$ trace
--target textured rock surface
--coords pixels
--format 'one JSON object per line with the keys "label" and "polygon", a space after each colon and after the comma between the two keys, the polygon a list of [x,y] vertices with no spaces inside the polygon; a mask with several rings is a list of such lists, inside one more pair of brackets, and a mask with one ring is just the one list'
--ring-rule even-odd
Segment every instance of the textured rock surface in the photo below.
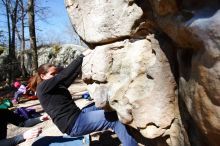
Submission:
{"label": "textured rock surface", "polygon": [[136,21],[141,17],[143,13],[140,7],[137,6],[134,2],[134,0],[115,0],[111,1],[99,0],[101,1],[93,0],[65,0],[67,10],[71,19],[72,23],[80,37],[87,42],[92,43],[99,43],[108,42],[120,38],[127,37],[131,35]]}
{"label": "textured rock surface", "polygon": [[[84,80],[97,82],[89,86],[88,88],[92,97],[94,97],[97,106],[104,107],[109,103],[111,108],[115,109],[117,111],[120,121],[140,130],[140,133],[147,138],[151,139],[168,135],[171,137],[168,141],[176,142],[177,145],[181,145],[181,142],[172,137],[170,132],[170,128],[175,118],[178,119],[178,115],[175,111],[177,100],[175,92],[176,88],[176,83],[173,75],[171,69],[167,55],[171,61],[175,62],[175,57],[172,58],[172,50],[173,48],[166,43],[160,42],[161,44],[155,39],[154,35],[149,35],[146,39],[129,41],[130,40],[96,47],[91,55],[84,58],[83,69],[83,76]],[[171,130],[178,131],[180,128],[175,127],[175,128]],[[164,50],[160,49],[164,47]]]}
{"label": "textured rock surface", "polygon": [[[56,65],[59,65],[64,67],[68,65],[73,59],[77,54],[79,54],[87,48],[78,45],[70,44],[64,44],[62,45],[56,45],[49,47],[42,47],[39,49],[38,50],[38,64],[40,65],[46,63],[52,63]],[[28,73],[31,73],[33,68],[32,67],[31,63],[32,57],[30,50],[28,50],[24,53],[24,57],[25,59],[24,64],[26,68]],[[18,56],[19,58],[19,55]]]}
{"label": "textured rock surface", "polygon": [[[218,0],[202,1],[155,0],[119,1],[86,1],[66,0],[66,5],[73,25],[81,38],[91,46],[95,46],[93,53],[84,60],[83,76],[90,85],[89,89],[96,102],[97,106],[106,108],[109,102],[111,108],[117,111],[121,121],[130,125],[139,130],[142,135],[147,138],[153,140],[146,143],[152,145],[169,145],[182,146],[186,145],[201,146],[216,146],[220,144],[220,114],[220,83],[220,44],[220,3]],[[132,17],[120,14],[129,11],[132,6],[134,11]],[[126,33],[116,32],[116,30],[121,30],[122,27]],[[178,68],[175,68],[175,64],[178,64]],[[129,27],[124,25],[129,23]],[[102,29],[105,25],[107,29]],[[106,45],[97,45],[104,43]],[[189,137],[190,145],[188,142]]]}
{"label": "textured rock surface", "polygon": [[[58,65],[67,66],[73,59],[76,55],[81,53],[85,48],[81,46],[70,44],[66,44],[64,45],[59,45],[56,47],[43,48],[42,47],[38,53],[40,57],[38,58],[39,64],[40,65],[44,63],[50,62],[51,63]],[[57,51],[56,49],[57,48]]]}
{"label": "textured rock surface", "polygon": [[[179,92],[181,97],[185,103],[187,110],[194,121],[199,130],[202,134],[203,143],[198,145],[219,145],[220,141],[218,137],[220,136],[220,106],[219,102],[220,96],[220,68],[219,64],[220,50],[219,46],[220,42],[219,35],[220,37],[220,9],[219,2],[215,1],[205,2],[204,1],[198,2],[193,1],[189,2],[186,1],[179,4],[179,13],[173,12],[164,17],[155,10],[156,21],[161,29],[177,43],[181,49],[178,50],[178,58],[180,78],[179,79]],[[155,5],[152,1],[152,5],[155,6]],[[171,5],[174,2],[170,2]]]}

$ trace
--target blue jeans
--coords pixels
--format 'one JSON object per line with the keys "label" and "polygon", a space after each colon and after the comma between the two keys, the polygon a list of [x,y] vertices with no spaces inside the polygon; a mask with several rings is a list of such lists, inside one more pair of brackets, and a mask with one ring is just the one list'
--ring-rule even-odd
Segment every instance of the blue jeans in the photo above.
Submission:
{"label": "blue jeans", "polygon": [[137,146],[137,142],[136,141],[128,132],[125,125],[120,122],[118,120],[116,112],[105,112],[105,111],[95,107],[94,103],[82,109],[82,111],[79,115],[74,124],[70,133],[70,136],[79,136],[88,134],[92,132],[106,130],[110,128],[114,130],[121,142],[123,146]]}
{"label": "blue jeans", "polygon": [[19,101],[19,99],[23,94],[24,93],[20,91],[16,91],[14,94],[14,99],[16,99],[16,101]]}
{"label": "blue jeans", "polygon": [[37,138],[36,141],[33,142],[32,146],[89,146],[89,137],[87,134],[84,138],[83,136],[79,137],[72,137],[64,135],[65,136],[45,136]]}

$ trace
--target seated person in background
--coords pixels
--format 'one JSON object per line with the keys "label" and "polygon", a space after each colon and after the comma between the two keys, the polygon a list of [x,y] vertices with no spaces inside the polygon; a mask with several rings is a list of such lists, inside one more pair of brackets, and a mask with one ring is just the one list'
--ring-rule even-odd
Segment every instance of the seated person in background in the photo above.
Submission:
{"label": "seated person in background", "polygon": [[19,102],[19,98],[24,94],[26,94],[26,87],[19,82],[17,81],[15,82],[14,83],[14,87],[18,90],[14,93],[14,97],[13,102],[16,103],[14,102],[18,103]]}
{"label": "seated person in background", "polygon": [[20,143],[25,141],[27,139],[38,137],[41,132],[42,132],[42,128],[40,127],[38,127],[28,130],[22,134],[15,136],[11,138],[6,139],[7,135],[7,124],[10,123],[17,126],[24,127],[30,127],[35,125],[43,121],[45,121],[49,119],[49,117],[48,115],[44,115],[40,117],[26,120],[13,112],[7,109],[0,109],[0,118],[1,116],[0,125],[0,146],[15,146]]}

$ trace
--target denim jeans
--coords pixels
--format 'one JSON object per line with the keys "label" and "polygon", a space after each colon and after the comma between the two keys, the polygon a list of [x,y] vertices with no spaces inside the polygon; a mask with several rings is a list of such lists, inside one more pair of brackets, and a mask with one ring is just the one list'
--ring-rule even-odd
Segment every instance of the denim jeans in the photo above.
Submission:
{"label": "denim jeans", "polygon": [[116,133],[121,142],[123,146],[137,146],[137,142],[136,141],[128,132],[125,125],[120,122],[118,120],[116,112],[105,112],[105,111],[95,107],[94,103],[82,109],[82,111],[79,115],[74,124],[70,133],[70,136],[79,136],[88,134],[92,132],[106,130],[110,128]]}
{"label": "denim jeans", "polygon": [[20,91],[16,91],[14,94],[14,99],[16,99],[16,101],[19,101],[19,99],[23,94],[24,93]]}
{"label": "denim jeans", "polygon": [[78,137],[72,137],[65,135],[63,136],[47,136],[39,137],[33,142],[32,146],[89,146],[90,144],[89,139],[89,135]]}

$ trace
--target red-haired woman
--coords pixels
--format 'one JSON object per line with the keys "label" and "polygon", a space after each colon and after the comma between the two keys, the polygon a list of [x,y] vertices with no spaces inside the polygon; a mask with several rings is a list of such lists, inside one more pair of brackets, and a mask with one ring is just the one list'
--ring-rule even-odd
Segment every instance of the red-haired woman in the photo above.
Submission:
{"label": "red-haired woman", "polygon": [[81,65],[83,60],[84,54],[80,54],[76,59],[60,72],[58,74],[57,69],[54,65],[50,64],[44,64],[39,67],[36,74],[29,85],[32,85],[31,89],[36,89],[37,95],[39,99],[42,106],[46,113],[48,113],[51,118],[60,131],[67,134],[71,136],[78,136],[85,135],[97,131],[106,130],[110,128],[114,130],[117,135],[122,143],[123,146],[137,146],[137,142],[128,132],[125,125],[118,121],[116,112],[105,112],[104,110],[98,109],[93,105],[88,106],[80,110],[72,99],[71,93],[67,89],[77,77],[81,71]]}

